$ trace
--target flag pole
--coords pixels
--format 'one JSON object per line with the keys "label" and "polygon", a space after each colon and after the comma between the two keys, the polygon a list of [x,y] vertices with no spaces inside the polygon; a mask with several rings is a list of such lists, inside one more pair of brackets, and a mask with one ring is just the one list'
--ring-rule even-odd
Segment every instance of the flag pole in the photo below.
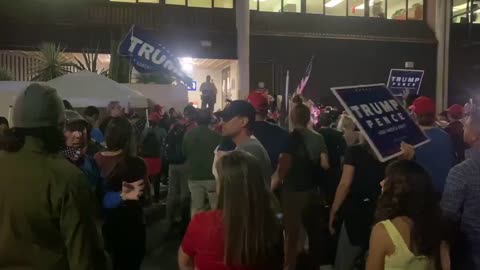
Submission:
{"label": "flag pole", "polygon": [[286,77],[285,94],[285,117],[285,121],[284,121],[287,128],[288,128],[289,124],[289,91],[290,71],[291,70],[287,69],[286,73]]}
{"label": "flag pole", "polygon": [[286,78],[285,95],[285,107],[288,112],[288,103],[289,87],[289,82],[290,78],[289,76],[290,70],[287,69],[286,74]]}

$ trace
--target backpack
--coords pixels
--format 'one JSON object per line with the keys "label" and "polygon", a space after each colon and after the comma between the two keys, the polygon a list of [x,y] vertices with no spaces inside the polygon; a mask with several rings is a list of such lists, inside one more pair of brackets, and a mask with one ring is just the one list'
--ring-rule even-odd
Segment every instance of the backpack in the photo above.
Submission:
{"label": "backpack", "polygon": [[187,160],[183,153],[182,146],[183,142],[183,138],[187,130],[187,126],[182,124],[175,124],[168,133],[164,143],[164,158],[168,160],[172,164],[182,164]]}
{"label": "backpack", "polygon": [[162,154],[162,143],[157,137],[153,129],[154,128],[149,128],[146,135],[143,139],[140,146],[140,156],[148,158],[160,158]]}

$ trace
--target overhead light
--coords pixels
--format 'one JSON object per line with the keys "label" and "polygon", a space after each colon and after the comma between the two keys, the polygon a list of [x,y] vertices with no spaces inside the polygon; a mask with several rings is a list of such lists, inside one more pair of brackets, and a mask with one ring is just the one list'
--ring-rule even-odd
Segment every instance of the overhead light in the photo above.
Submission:
{"label": "overhead light", "polygon": [[325,4],[326,5],[324,6],[329,8],[337,6],[339,4],[345,0],[332,0]]}
{"label": "overhead light", "polygon": [[189,72],[193,71],[193,58],[189,57],[182,57],[181,59],[180,57],[180,62],[182,70]]}
{"label": "overhead light", "polygon": [[182,61],[180,62],[191,64],[193,63],[193,58],[191,57],[183,57],[179,59]]}
{"label": "overhead light", "polygon": [[456,12],[454,11],[459,11],[467,8],[467,3],[463,4],[461,4],[453,7],[453,11]]}
{"label": "overhead light", "polygon": [[193,71],[193,65],[191,64],[181,63],[181,66],[182,70],[187,71],[185,72],[189,72]]}
{"label": "overhead light", "polygon": [[[463,10],[466,10],[467,8],[467,4],[465,3],[466,4],[461,4],[453,7],[452,10],[455,12]],[[475,13],[480,13],[480,9],[478,9],[473,12]]]}
{"label": "overhead light", "polygon": [[[365,9],[365,5],[364,4],[360,4],[362,5],[357,5],[359,6],[355,7],[355,10],[363,10]],[[374,0],[369,0],[369,7],[372,7],[374,4]]]}

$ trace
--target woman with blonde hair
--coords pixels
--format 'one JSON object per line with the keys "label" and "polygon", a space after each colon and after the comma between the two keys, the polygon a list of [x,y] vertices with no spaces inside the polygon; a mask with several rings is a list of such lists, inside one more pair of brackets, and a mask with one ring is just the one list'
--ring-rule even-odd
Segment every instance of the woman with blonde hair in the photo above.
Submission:
{"label": "woman with blonde hair", "polygon": [[356,126],[351,116],[344,114],[340,117],[340,118],[337,129],[343,132],[345,140],[348,146],[356,144],[362,144],[364,140],[360,132],[356,130]]}
{"label": "woman with blonde hair", "polygon": [[218,210],[202,212],[192,218],[179,250],[178,257],[179,270],[193,269],[202,270],[222,270],[233,269],[237,270],[258,269],[281,269],[282,262],[281,257],[281,231],[279,221],[274,210],[273,196],[270,192],[264,180],[263,171],[255,158],[246,152],[234,151],[225,155],[218,161],[217,168],[219,176],[219,191]]}

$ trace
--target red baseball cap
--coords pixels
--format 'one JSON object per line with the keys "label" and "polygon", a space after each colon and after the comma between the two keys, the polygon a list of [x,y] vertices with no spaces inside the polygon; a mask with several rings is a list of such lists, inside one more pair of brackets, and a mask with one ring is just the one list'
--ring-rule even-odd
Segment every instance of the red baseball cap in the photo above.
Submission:
{"label": "red baseball cap", "polygon": [[448,113],[452,116],[458,118],[462,118],[464,114],[464,107],[458,104],[454,104],[448,108]]}
{"label": "red baseball cap", "polygon": [[435,104],[432,99],[428,98],[430,97],[421,96],[414,101],[411,107],[412,107],[413,111],[416,115],[435,114],[436,110],[435,108]]}
{"label": "red baseball cap", "polygon": [[264,93],[256,92],[251,92],[248,97],[248,102],[255,108],[256,112],[266,112],[268,109],[268,98]]}
{"label": "red baseball cap", "polygon": [[154,122],[154,123],[158,123],[162,120],[162,116],[157,112],[151,112],[149,115],[148,120]]}

